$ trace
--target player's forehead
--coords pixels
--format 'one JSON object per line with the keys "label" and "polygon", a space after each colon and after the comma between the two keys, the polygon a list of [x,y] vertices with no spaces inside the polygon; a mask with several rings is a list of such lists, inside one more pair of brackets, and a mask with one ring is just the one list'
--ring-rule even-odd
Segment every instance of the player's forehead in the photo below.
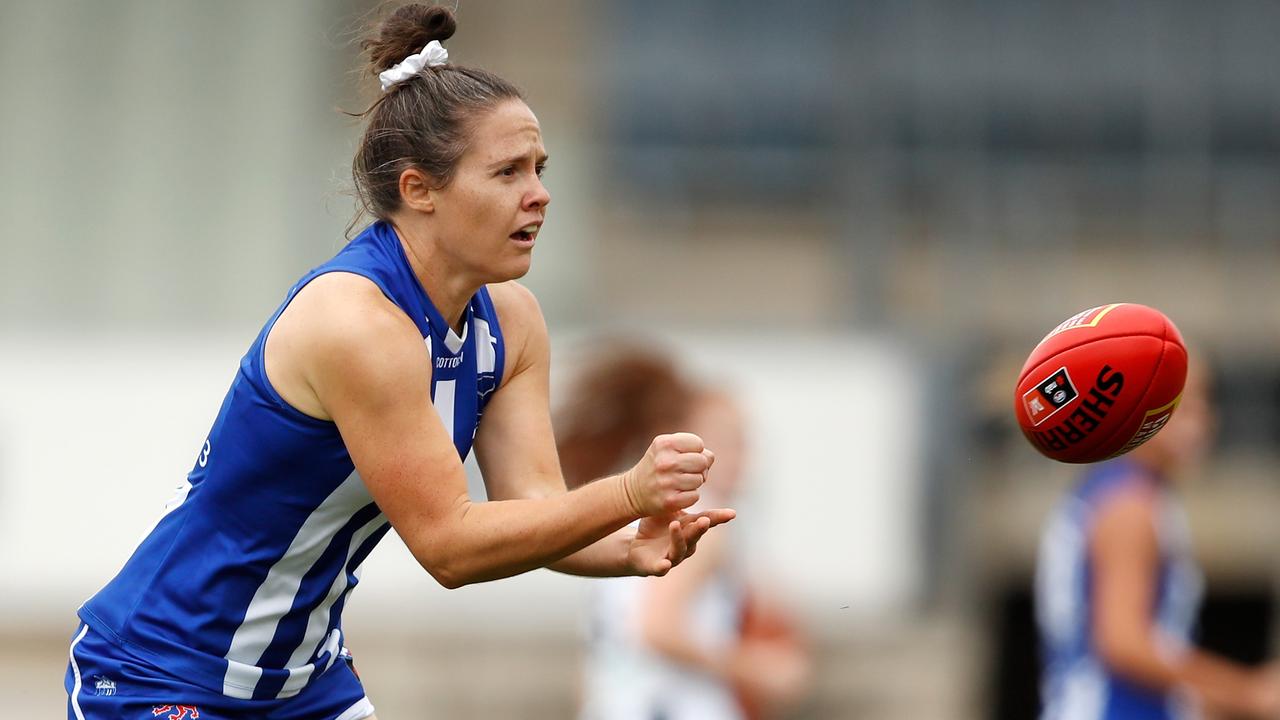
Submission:
{"label": "player's forehead", "polygon": [[539,161],[547,156],[537,118],[522,100],[509,100],[501,103],[477,119],[473,129],[473,135],[470,149],[477,160],[485,164],[515,159],[532,158]]}

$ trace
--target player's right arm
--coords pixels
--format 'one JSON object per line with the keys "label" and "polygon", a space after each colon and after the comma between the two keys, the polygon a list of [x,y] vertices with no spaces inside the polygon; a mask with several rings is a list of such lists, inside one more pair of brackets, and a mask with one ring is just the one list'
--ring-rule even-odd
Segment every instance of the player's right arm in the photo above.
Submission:
{"label": "player's right arm", "polygon": [[1154,498],[1148,491],[1123,490],[1107,500],[1099,512],[1091,536],[1090,551],[1094,569],[1093,605],[1095,610],[1093,639],[1098,651],[1111,670],[1135,682],[1162,691],[1175,687],[1187,687],[1211,708],[1234,715],[1256,718],[1280,718],[1280,679],[1273,672],[1250,669],[1192,647],[1174,648],[1161,636],[1151,615],[1159,563],[1159,550],[1156,532]]}
{"label": "player's right arm", "polygon": [[348,273],[330,273],[315,279],[296,296],[274,326],[265,351],[270,380],[285,399],[304,413],[335,422],[370,494],[422,566],[443,585],[450,588],[510,576],[548,564],[586,546],[640,517],[680,509],[697,500],[696,481],[707,462],[700,440],[693,435],[674,436],[661,461],[554,497],[474,503],[468,497],[465,473],[455,447],[431,403],[429,390],[432,367],[418,328],[367,279]]}

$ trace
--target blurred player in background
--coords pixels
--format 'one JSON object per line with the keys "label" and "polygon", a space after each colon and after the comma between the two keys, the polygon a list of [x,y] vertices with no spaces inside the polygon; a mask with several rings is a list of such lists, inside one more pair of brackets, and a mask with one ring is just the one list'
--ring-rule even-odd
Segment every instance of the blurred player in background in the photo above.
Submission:
{"label": "blurred player in background", "polygon": [[[811,665],[794,623],[777,602],[747,582],[732,534],[721,532],[701,540],[697,555],[657,582],[633,577],[602,582],[595,587],[582,717],[587,720],[726,720],[776,717],[803,697]],[[703,490],[703,498],[714,505],[729,502],[740,488],[746,455],[744,419],[740,408],[728,393],[692,386],[666,357],[632,345],[622,344],[603,350],[584,367],[556,415],[558,444],[567,482],[572,488],[623,464],[653,428],[677,426],[699,435],[717,448],[716,466]]]}
{"label": "blurred player in background", "polygon": [[1201,711],[1245,718],[1280,718],[1280,677],[1274,669],[1251,669],[1199,650],[1191,642],[1202,590],[1202,575],[1194,560],[1187,523],[1173,486],[1178,475],[1194,468],[1210,446],[1213,422],[1205,375],[1193,365],[1176,414],[1155,437],[1123,457],[1090,468],[1052,515],[1042,537],[1036,580],[1037,617],[1044,649],[1043,720],[1167,720],[1202,717]]}
{"label": "blurred player in background", "polygon": [[[365,114],[368,124],[353,166],[362,205],[376,219],[334,258],[302,278],[250,346],[186,483],[118,575],[80,609],[65,679],[69,718],[168,717],[360,720],[374,713],[344,649],[341,613],[363,560],[392,526],[422,566],[447,588],[496,579],[547,566],[569,573],[603,576],[663,574],[683,560],[710,526],[732,519],[732,510],[687,514],[714,458],[694,434],[661,435],[636,450],[640,462],[618,474],[567,493],[556,456],[548,403],[549,361],[547,330],[535,298],[513,280],[526,274],[550,198],[541,180],[546,157],[537,120],[512,85],[486,71],[449,64],[441,42],[455,32],[451,11],[414,4],[397,9],[364,45],[384,93]],[[474,443],[491,503],[470,502],[462,463]]]}

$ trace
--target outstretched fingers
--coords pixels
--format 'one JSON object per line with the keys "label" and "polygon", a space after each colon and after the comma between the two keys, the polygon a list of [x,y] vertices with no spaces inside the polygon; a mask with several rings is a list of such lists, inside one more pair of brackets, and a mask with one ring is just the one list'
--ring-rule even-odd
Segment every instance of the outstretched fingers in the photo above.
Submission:
{"label": "outstretched fingers", "polygon": [[682,522],[689,523],[705,518],[709,520],[710,524],[709,527],[714,527],[728,522],[732,520],[736,517],[736,511],[732,509],[724,508],[712,509],[690,514],[686,514],[682,516]]}
{"label": "outstretched fingers", "polygon": [[668,553],[668,558],[671,562],[673,566],[683,560],[688,555],[688,545],[685,534],[683,531],[683,523],[679,520],[672,520],[668,526],[670,537],[670,547]]}
{"label": "outstretched fingers", "polygon": [[692,521],[687,523],[683,524],[682,533],[684,537],[687,550],[686,557],[692,556],[695,552],[697,543],[701,537],[711,528],[711,522],[709,518],[705,517],[693,517]]}

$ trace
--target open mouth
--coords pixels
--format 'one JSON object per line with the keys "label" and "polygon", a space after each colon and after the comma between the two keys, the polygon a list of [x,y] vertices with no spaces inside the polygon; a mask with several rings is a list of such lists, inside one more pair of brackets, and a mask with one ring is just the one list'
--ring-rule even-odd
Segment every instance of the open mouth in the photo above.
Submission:
{"label": "open mouth", "polygon": [[516,231],[509,236],[513,240],[522,243],[532,243],[536,237],[539,230],[539,226],[535,224],[530,224]]}

